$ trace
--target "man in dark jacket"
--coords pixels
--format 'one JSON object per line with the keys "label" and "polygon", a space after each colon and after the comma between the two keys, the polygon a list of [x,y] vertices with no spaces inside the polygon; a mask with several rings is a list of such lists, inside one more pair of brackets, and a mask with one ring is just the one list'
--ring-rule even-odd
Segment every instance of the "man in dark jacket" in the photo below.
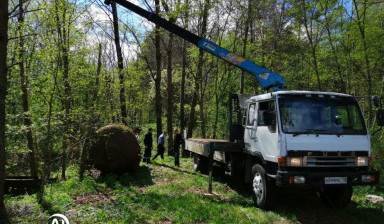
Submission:
{"label": "man in dark jacket", "polygon": [[151,163],[150,158],[151,158],[151,154],[153,141],[152,135],[153,129],[151,128],[149,128],[148,133],[145,135],[144,140],[145,150],[144,155],[143,162],[150,163]]}
{"label": "man in dark jacket", "polygon": [[174,136],[173,147],[174,152],[175,166],[181,167],[180,166],[179,158],[180,156],[180,145],[184,143],[184,140],[181,133],[178,132],[178,129],[175,129],[174,132],[175,138]]}

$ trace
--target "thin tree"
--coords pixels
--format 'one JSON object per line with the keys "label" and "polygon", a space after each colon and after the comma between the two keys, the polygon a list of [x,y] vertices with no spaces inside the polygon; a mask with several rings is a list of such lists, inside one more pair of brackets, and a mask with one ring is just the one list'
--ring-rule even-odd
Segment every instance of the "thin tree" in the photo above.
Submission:
{"label": "thin tree", "polygon": [[[182,45],[182,71],[181,75],[180,94],[180,127],[181,131],[184,131],[186,125],[185,122],[185,112],[184,108],[185,102],[185,84],[187,73],[186,75],[187,59],[187,41],[183,38]],[[185,0],[184,12],[185,10],[184,17],[184,28],[188,30],[189,16],[189,0]],[[185,148],[184,141],[183,143],[183,149]]]}
{"label": "thin tree", "polygon": [[[204,51],[201,47],[199,50],[197,73],[197,78],[199,83],[200,81],[200,99],[199,104],[200,102],[200,106],[199,113],[200,111],[201,129],[201,133],[203,138],[206,138],[206,124],[205,120],[204,101],[205,89],[203,85],[203,77],[202,77],[204,62]],[[210,1],[206,0],[204,6],[202,18],[202,25],[201,36],[206,38],[207,32],[208,17],[208,13],[210,6]],[[204,78],[205,82],[208,80]]]}
{"label": "thin tree", "polygon": [[56,0],[55,3],[55,14],[56,24],[58,39],[58,46],[59,50],[58,55],[58,62],[59,66],[62,70],[63,75],[64,91],[63,98],[62,100],[65,112],[64,117],[63,126],[64,124],[64,134],[62,146],[62,154],[61,158],[62,172],[61,180],[66,180],[66,171],[67,149],[70,148],[71,143],[70,141],[71,129],[70,127],[71,123],[70,119],[71,103],[71,87],[69,79],[69,66],[70,62],[69,53],[70,45],[69,41],[70,35],[70,25],[71,21],[68,10],[70,9],[68,2],[64,1]]}
{"label": "thin tree", "polygon": [[112,9],[113,18],[114,38],[115,45],[118,62],[119,79],[120,87],[120,106],[122,119],[122,123],[126,125],[127,125],[127,116],[126,101],[125,96],[124,75],[124,71],[123,58],[120,43],[118,20],[117,12],[116,3],[112,1],[111,3]]}
{"label": "thin tree", "polygon": [[[172,132],[173,130],[173,89],[172,64],[174,35],[171,31],[168,34],[168,46],[166,47],[167,59],[167,132],[169,133],[168,142],[168,155],[173,155],[172,142],[173,144],[173,136]],[[170,12],[170,8],[167,3],[163,0],[161,0],[163,7],[168,15],[170,23],[175,23],[176,19],[175,13]]]}
{"label": "thin tree", "polygon": [[[253,8],[251,7],[252,1],[253,0],[248,0],[247,14],[246,14],[244,26],[245,27],[243,41],[242,52],[242,56],[244,57],[246,56],[246,52],[247,46],[249,29],[251,22],[252,16],[252,12]],[[243,70],[240,76],[240,94],[243,94],[244,92],[244,81],[245,71]]]}
{"label": "thin tree", "polygon": [[[301,10],[303,22],[303,24],[305,28],[306,34],[310,44],[312,59],[313,68],[315,72],[317,80],[317,88],[320,92],[322,90],[322,86],[320,78],[320,74],[318,66],[317,49],[319,37],[319,32],[321,32],[316,29],[318,28],[313,27],[315,22],[316,22],[315,17],[315,15],[314,15],[317,10],[317,3],[315,2],[308,3],[304,0],[302,0],[301,5]],[[310,11],[310,18],[308,18],[307,8],[307,4],[314,4],[312,7],[313,7]]]}
{"label": "thin tree", "polygon": [[[356,20],[355,18],[359,31],[361,40],[363,45],[364,61],[364,66],[365,68],[363,73],[366,81],[368,85],[367,92],[368,96],[371,96],[373,91],[372,80],[371,68],[370,63],[371,63],[369,57],[367,40],[366,35],[366,24],[367,6],[368,1],[364,0],[360,7],[357,0],[353,0],[353,5],[356,13]],[[368,125],[371,126],[373,119],[373,115],[372,104],[370,100],[368,103]]]}
{"label": "thin tree", "polygon": [[24,124],[26,128],[27,145],[29,150],[29,156],[31,173],[33,177],[38,177],[38,170],[36,158],[37,150],[35,147],[32,130],[32,122],[31,117],[29,112],[28,87],[29,80],[27,74],[26,76],[24,57],[25,52],[24,41],[24,35],[23,31],[24,27],[24,2],[20,0],[19,4],[19,8],[18,25],[17,29],[19,34],[19,42],[18,51],[19,63],[18,61],[20,80],[21,87],[22,97],[21,95],[22,101],[22,108]]}
{"label": "thin tree", "polygon": [[[204,50],[200,48],[199,50],[198,59],[197,70],[195,80],[195,89],[193,93],[193,97],[192,100],[188,126],[187,135],[188,138],[192,137],[193,131],[195,124],[195,108],[197,104],[200,91],[201,83],[202,85],[203,62]],[[207,30],[208,9],[209,5],[209,0],[208,0],[204,2],[202,17],[201,32],[200,36],[204,38],[206,34]],[[200,99],[200,117],[202,125],[201,130],[202,130],[203,138],[205,135],[204,111],[204,108],[203,99]]]}
{"label": "thin tree", "polygon": [[[155,47],[156,67],[155,88],[155,105],[156,117],[157,133],[157,137],[159,137],[162,132],[162,107],[161,86],[161,72],[162,68],[161,57],[161,50],[160,41],[161,43],[160,26],[156,24],[155,29]],[[160,13],[160,4],[159,0],[155,0],[155,13],[158,14]]]}
{"label": "thin tree", "polygon": [[0,53],[1,51],[0,58],[0,221],[3,223],[8,223],[9,221],[6,212],[4,202],[4,196],[5,174],[5,138],[5,120],[6,122],[5,102],[7,91],[7,61],[8,27],[8,0],[1,0],[0,5]]}

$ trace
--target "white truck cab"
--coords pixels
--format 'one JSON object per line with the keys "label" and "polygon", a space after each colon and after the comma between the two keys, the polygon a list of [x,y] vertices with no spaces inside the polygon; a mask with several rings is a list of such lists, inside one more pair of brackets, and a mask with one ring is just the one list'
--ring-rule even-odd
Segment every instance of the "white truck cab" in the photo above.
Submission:
{"label": "white truck cab", "polygon": [[[245,131],[244,135],[245,151],[251,153],[261,153],[264,160],[277,163],[280,157],[286,157],[290,154],[308,152],[325,154],[334,152],[345,155],[349,152],[357,152],[368,155],[363,161],[367,162],[361,165],[367,166],[370,150],[370,140],[366,126],[358,104],[352,96],[344,94],[325,92],[293,91],[280,91],[251,97],[247,102],[247,110],[246,119],[244,123]],[[318,163],[310,163],[306,160],[294,160],[301,166],[324,166]],[[332,160],[335,166],[352,166],[351,161],[346,164],[341,160]]]}
{"label": "white truck cab", "polygon": [[337,206],[342,207],[349,203],[352,192],[352,185],[361,185],[377,183],[378,173],[369,170],[370,156],[370,138],[359,105],[353,96],[344,94],[328,92],[296,91],[279,91],[251,97],[241,106],[245,109],[243,120],[244,134],[244,153],[249,155],[246,163],[252,180],[255,204],[260,207],[266,206],[272,195],[268,194],[278,187],[320,187],[325,196],[332,200]]}

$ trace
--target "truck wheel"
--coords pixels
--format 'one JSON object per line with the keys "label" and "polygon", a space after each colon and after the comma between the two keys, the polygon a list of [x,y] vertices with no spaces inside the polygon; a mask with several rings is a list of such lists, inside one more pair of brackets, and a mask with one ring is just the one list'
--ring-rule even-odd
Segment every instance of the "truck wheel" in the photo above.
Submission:
{"label": "truck wheel", "polygon": [[352,186],[342,186],[344,187],[339,187],[324,189],[322,196],[323,199],[327,205],[338,208],[344,208],[348,206],[350,204],[352,196],[353,191]]}
{"label": "truck wheel", "polygon": [[261,165],[257,164],[252,167],[252,174],[253,178],[252,183],[252,193],[254,204],[256,207],[263,208],[269,208],[273,205],[274,188],[271,183],[267,181],[265,169],[261,166]]}
{"label": "truck wheel", "polygon": [[196,173],[198,171],[204,174],[207,174],[208,172],[208,158],[205,157],[197,154],[194,154],[193,161],[193,169]]}

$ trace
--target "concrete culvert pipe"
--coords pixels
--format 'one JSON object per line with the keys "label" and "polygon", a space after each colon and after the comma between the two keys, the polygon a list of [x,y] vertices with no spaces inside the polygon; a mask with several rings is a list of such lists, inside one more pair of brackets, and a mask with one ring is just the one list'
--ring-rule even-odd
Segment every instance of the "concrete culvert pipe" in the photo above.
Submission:
{"label": "concrete culvert pipe", "polygon": [[131,172],[137,170],[139,166],[140,158],[140,149],[139,144],[135,136],[129,128],[123,125],[116,124],[112,124],[103,127],[96,131],[96,137],[92,146],[90,150],[90,156],[91,162],[95,167],[103,173],[116,173]]}

